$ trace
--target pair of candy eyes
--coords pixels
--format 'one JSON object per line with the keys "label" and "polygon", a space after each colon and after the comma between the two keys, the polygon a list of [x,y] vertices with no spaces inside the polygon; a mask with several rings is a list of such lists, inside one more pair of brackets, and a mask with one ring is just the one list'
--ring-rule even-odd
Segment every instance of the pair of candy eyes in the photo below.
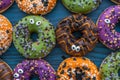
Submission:
{"label": "pair of candy eyes", "polygon": [[[41,21],[37,21],[36,24],[38,26],[42,25],[41,24]],[[33,24],[35,23],[34,19],[30,19],[30,23]]]}
{"label": "pair of candy eyes", "polygon": [[71,48],[73,51],[79,52],[80,51],[80,47],[75,45],[72,45]]}
{"label": "pair of candy eyes", "polygon": [[[18,78],[19,77],[19,74],[23,74],[24,72],[22,69],[18,69],[18,73],[15,73],[13,76],[16,78]],[[18,73],[20,73],[18,74]]]}

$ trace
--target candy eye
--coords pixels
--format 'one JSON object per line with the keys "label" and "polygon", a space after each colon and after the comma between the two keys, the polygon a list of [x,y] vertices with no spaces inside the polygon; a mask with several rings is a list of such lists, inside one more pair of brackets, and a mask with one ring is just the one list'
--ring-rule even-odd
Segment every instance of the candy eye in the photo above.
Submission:
{"label": "candy eye", "polygon": [[30,23],[33,24],[34,24],[34,20],[32,19],[30,19]]}
{"label": "candy eye", "polygon": [[76,50],[76,46],[74,45],[72,45],[71,48],[72,50]]}
{"label": "candy eye", "polygon": [[104,21],[107,23],[111,23],[110,19],[105,19]]}
{"label": "candy eye", "polygon": [[41,25],[41,21],[37,21],[36,24],[37,26]]}
{"label": "candy eye", "polygon": [[17,74],[16,72],[13,76],[15,77],[13,78],[18,78],[19,76],[18,72]]}
{"label": "candy eye", "polygon": [[24,72],[22,69],[18,69],[18,73],[23,74]]}
{"label": "candy eye", "polygon": [[80,47],[78,45],[76,48],[76,52],[79,52],[80,51]]}

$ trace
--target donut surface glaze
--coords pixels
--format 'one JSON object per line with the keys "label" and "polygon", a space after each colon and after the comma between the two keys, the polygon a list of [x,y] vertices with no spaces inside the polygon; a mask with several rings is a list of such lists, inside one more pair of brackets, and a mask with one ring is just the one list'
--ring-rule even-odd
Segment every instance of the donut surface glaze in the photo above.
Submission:
{"label": "donut surface glaze", "polygon": [[111,49],[116,50],[120,48],[120,33],[115,30],[115,26],[118,22],[120,18],[119,15],[120,17],[120,6],[118,5],[114,6],[111,6],[103,11],[103,12],[99,17],[97,22],[98,32],[99,40],[106,46]]}
{"label": "donut surface glaze", "polygon": [[0,55],[1,55],[8,49],[11,44],[12,40],[12,25],[8,19],[2,15],[0,15]]}
{"label": "donut surface glaze", "polygon": [[55,7],[57,0],[16,0],[17,3],[19,8],[23,11],[29,14],[39,14],[44,15],[48,13]]}
{"label": "donut surface glaze", "polygon": [[12,70],[7,63],[6,63],[0,59],[0,80],[13,80],[13,77],[12,72],[13,74]]}
{"label": "donut surface glaze", "polygon": [[60,64],[60,65],[57,71],[57,80],[101,80],[100,77],[100,75],[98,70],[95,64],[88,59],[83,57],[84,58],[78,57],[74,57],[66,59]]}
{"label": "donut surface glaze", "polygon": [[120,68],[120,52],[115,52],[111,54],[104,59],[100,67],[101,80],[120,80],[120,76],[118,75]]}
{"label": "donut surface glaze", "polygon": [[120,4],[120,0],[110,0],[116,4]]}
{"label": "donut surface glaze", "polygon": [[[31,16],[27,16],[23,18],[14,26],[13,38],[13,42],[16,48],[24,57],[32,59],[35,58],[33,59],[37,58],[41,58],[47,56],[51,51],[54,47],[56,43],[56,40],[54,28],[52,24],[44,18],[40,16],[36,16],[32,15]],[[30,37],[32,33],[34,33],[38,34],[38,37],[36,41],[33,41]]]}
{"label": "donut surface glaze", "polygon": [[14,74],[13,77],[14,75],[14,80],[30,80],[30,76],[36,74],[34,75],[38,75],[40,80],[56,80],[55,71],[49,63],[41,59],[37,60],[26,60],[21,63],[18,64],[14,70]]}
{"label": "donut surface glaze", "polygon": [[[89,52],[94,48],[96,43],[97,43],[98,38],[97,37],[97,30],[96,26],[91,19],[83,15],[79,14],[75,14],[73,15],[72,15],[68,17],[67,17],[61,21],[58,25],[58,29],[57,27],[56,32],[57,41],[61,48],[67,53],[74,56],[82,56]],[[80,38],[76,38],[73,34],[74,32],[78,32],[77,31],[81,32],[82,36]]]}
{"label": "donut surface glaze", "polygon": [[62,2],[66,8],[72,12],[76,13],[80,13],[85,14],[89,13],[93,11],[101,4],[102,0],[62,0]]}
{"label": "donut surface glaze", "polygon": [[4,12],[6,10],[13,4],[14,0],[0,0],[0,13]]}

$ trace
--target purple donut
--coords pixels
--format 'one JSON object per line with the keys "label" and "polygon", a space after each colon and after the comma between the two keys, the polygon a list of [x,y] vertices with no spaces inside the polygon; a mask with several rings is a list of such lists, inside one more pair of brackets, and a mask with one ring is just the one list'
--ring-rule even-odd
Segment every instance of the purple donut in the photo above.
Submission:
{"label": "purple donut", "polygon": [[115,29],[115,24],[118,23],[119,19],[120,21],[120,5],[115,5],[117,6],[112,6],[104,10],[102,14],[100,16],[97,22],[98,30],[99,40],[105,45],[109,48],[113,50],[116,50],[120,48],[120,33],[116,31],[115,31],[114,27]]}
{"label": "purple donut", "polygon": [[14,0],[0,0],[0,13],[4,12],[6,10],[13,4]]}
{"label": "purple donut", "polygon": [[56,80],[55,71],[49,63],[41,59],[37,60],[26,60],[21,63],[18,64],[14,70],[14,75],[13,73],[14,80],[30,80],[30,76],[34,74],[39,76],[39,79],[42,80]]}

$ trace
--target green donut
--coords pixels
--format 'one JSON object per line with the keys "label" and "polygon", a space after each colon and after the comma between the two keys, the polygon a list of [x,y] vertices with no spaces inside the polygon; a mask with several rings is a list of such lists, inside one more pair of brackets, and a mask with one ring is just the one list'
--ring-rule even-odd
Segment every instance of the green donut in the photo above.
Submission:
{"label": "green donut", "polygon": [[116,52],[109,55],[109,56],[104,59],[100,67],[100,71],[101,77],[102,79],[100,80],[120,80],[120,78],[118,74],[120,67],[120,52]]}
{"label": "green donut", "polygon": [[[25,17],[21,20],[14,26],[13,37],[13,42],[16,48],[24,57],[32,59],[36,58],[40,58],[44,57],[50,53],[52,49],[55,45],[56,44],[55,33],[53,25],[44,18],[40,16],[36,16],[30,15],[32,16],[27,16]],[[35,42],[30,38],[31,34],[32,33],[36,33],[38,34],[38,38],[36,42]]]}
{"label": "green donut", "polygon": [[102,1],[103,0],[62,0],[63,5],[69,10],[72,12],[77,13],[87,14],[88,13],[94,10],[99,6]]}

